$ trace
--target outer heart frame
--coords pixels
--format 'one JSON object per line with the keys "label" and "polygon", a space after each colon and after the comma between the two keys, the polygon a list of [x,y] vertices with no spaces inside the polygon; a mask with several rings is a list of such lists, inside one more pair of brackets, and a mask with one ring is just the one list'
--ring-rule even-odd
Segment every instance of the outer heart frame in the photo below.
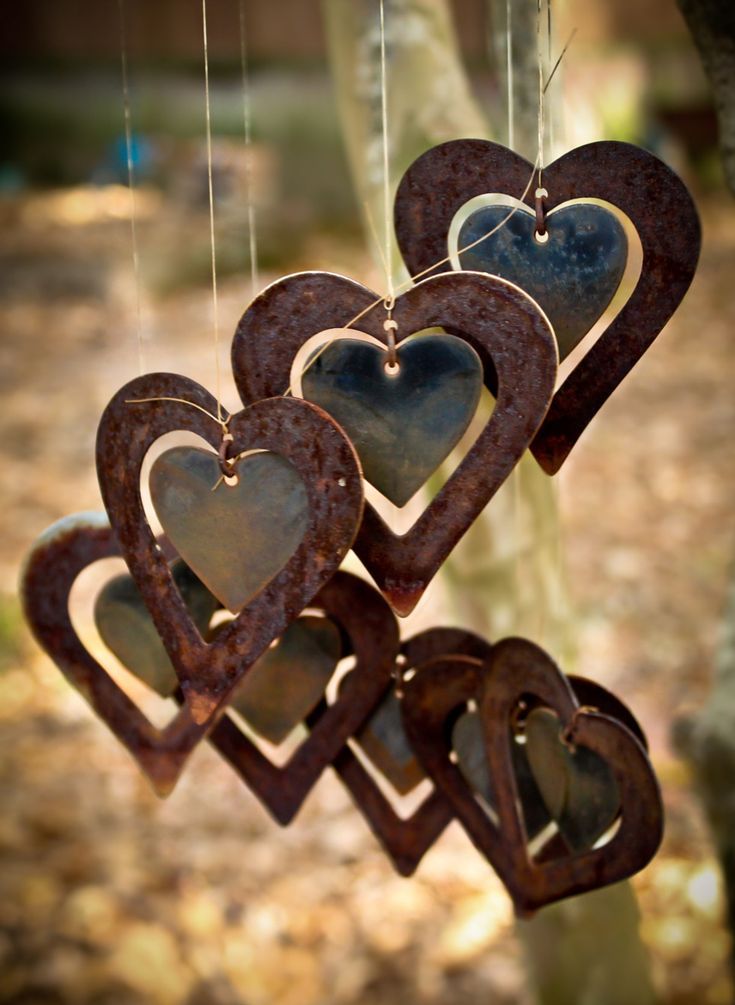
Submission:
{"label": "outer heart frame", "polygon": [[[548,903],[625,879],[644,867],[657,851],[662,835],[662,806],[659,788],[642,744],[626,725],[610,716],[579,705],[571,685],[549,657],[534,644],[522,639],[506,639],[496,644],[484,666],[467,659],[440,660],[416,676],[406,690],[403,709],[407,732],[425,769],[448,798],[473,843],[490,862],[508,890],[518,914],[527,916]],[[530,859],[511,754],[512,720],[522,698],[555,710],[563,727],[568,727],[574,743],[591,749],[609,764],[621,794],[621,815],[617,829],[606,845],[583,852]],[[449,760],[448,718],[470,700],[478,700],[489,766],[496,783],[497,827],[481,808],[457,766]]]}
{"label": "outer heart frame", "polygon": [[[636,229],[644,252],[640,277],[627,302],[559,388],[530,449],[547,474],[556,473],[593,417],[655,339],[681,301],[692,280],[699,255],[701,233],[697,210],[685,185],[671,169],[651,153],[628,143],[604,140],[573,149],[543,169],[543,183],[549,194],[545,201],[548,212],[571,199],[601,199],[625,212]],[[519,198],[528,185],[525,203],[534,207],[533,165],[511,150],[488,140],[465,139],[445,142],[424,153],[408,168],[398,187],[394,207],[394,223],[398,243],[410,275],[418,275],[448,257],[448,230],[457,212],[471,199],[482,194],[501,193]],[[447,263],[434,268],[431,275],[448,271]]]}
{"label": "outer heart frame", "polygon": [[[395,535],[368,502],[354,549],[398,615],[408,615],[447,556],[508,476],[540,426],[551,399],[558,366],[558,351],[550,324],[533,300],[511,283],[484,274],[466,272],[445,274],[423,281],[396,298],[391,317],[397,322],[396,345],[418,331],[437,326],[467,341],[478,353],[484,368],[485,382],[498,397],[491,417],[461,463],[407,534]],[[387,346],[384,300],[361,284],[332,273],[314,272],[291,275],[272,284],[252,302],[241,318],[231,347],[234,378],[244,404],[287,392],[292,367],[297,351],[313,336],[328,329],[343,328],[362,312],[354,330],[365,332]]]}
{"label": "outer heart frame", "polygon": [[190,753],[205,734],[205,728],[193,720],[190,708],[185,705],[163,729],[154,726],[82,643],[71,621],[69,606],[71,590],[80,573],[95,562],[106,558],[121,557],[121,549],[104,513],[79,513],[58,522],[39,538],[27,557],[21,579],[21,595],[26,619],[36,639],[68,680],[82,695],[97,715],[132,755],[159,795],[169,794],[178,778]]}
{"label": "outer heart frame", "polygon": [[[333,767],[350,794],[374,835],[400,875],[407,877],[414,873],[424,855],[430,849],[454,816],[452,806],[440,790],[435,787],[409,816],[401,817],[350,747],[345,745],[333,762]],[[492,644],[472,632],[450,628],[433,628],[420,633],[405,641],[400,648],[405,661],[395,668],[402,676],[434,659],[458,654],[472,656],[481,659],[489,654]],[[366,722],[395,685],[394,679],[382,692],[367,717]]]}
{"label": "outer heart frame", "polygon": [[347,645],[346,655],[355,655],[355,666],[349,673],[344,691],[330,704],[322,700],[308,718],[309,733],[283,766],[275,765],[243,731],[234,719],[226,713],[211,733],[210,742],[231,765],[279,824],[286,826],[292,821],[324,769],[332,763],[351,735],[360,728],[391,679],[399,646],[399,633],[395,616],[381,596],[372,586],[354,575],[339,571],[308,606],[319,609],[337,625]]}
{"label": "outer heart frame", "polygon": [[231,456],[255,449],[273,451],[291,462],[304,480],[309,504],[310,521],[301,543],[283,568],[210,643],[204,641],[191,619],[148,522],[141,497],[141,468],[150,447],[165,434],[178,430],[195,433],[217,450],[222,440],[222,426],[216,421],[217,403],[211,394],[194,381],[180,375],[160,373],[135,378],[115,394],[102,415],[97,434],[97,470],[103,501],[123,555],[177,673],[186,705],[194,721],[207,728],[227,701],[238,681],[267,647],[304,608],[335,571],[352,544],[362,515],[363,495],[358,457],[338,425],[318,407],[297,399],[279,398],[259,401],[234,415],[224,415],[232,440]]}

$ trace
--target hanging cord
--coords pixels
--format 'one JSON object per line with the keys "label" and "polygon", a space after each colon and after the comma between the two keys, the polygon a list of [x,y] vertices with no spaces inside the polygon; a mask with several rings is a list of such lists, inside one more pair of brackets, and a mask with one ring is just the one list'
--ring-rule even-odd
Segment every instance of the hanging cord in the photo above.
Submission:
{"label": "hanging cord", "polygon": [[383,179],[384,240],[387,296],[386,303],[392,304],[395,299],[392,274],[391,226],[391,204],[389,166],[388,103],[387,96],[386,48],[384,0],[380,0],[380,62],[382,142]]}
{"label": "hanging cord", "polygon": [[255,206],[253,191],[254,161],[252,145],[252,115],[251,86],[248,63],[245,6],[245,0],[239,0],[240,49],[242,90],[244,140],[246,153],[246,187],[249,257],[251,284],[251,297],[255,298],[260,289]]}
{"label": "hanging cord", "polygon": [[202,0],[202,22],[205,83],[206,128],[209,208],[212,285],[213,330],[216,373],[216,392],[218,421],[222,419],[221,390],[221,379],[219,355],[219,314],[216,267],[216,251],[213,184],[211,117],[209,82],[209,69],[207,23],[207,0]]}
{"label": "hanging cord", "polygon": [[142,326],[141,285],[137,233],[137,211],[132,141],[131,108],[128,73],[125,0],[118,0],[120,33],[122,86],[128,186],[130,199],[130,224],[132,256],[136,301],[137,352],[140,376],[144,374],[145,368]]}
{"label": "hanging cord", "polygon": [[512,0],[506,0],[506,68],[508,145],[511,151],[514,147],[515,126],[514,105],[514,75],[512,41]]}

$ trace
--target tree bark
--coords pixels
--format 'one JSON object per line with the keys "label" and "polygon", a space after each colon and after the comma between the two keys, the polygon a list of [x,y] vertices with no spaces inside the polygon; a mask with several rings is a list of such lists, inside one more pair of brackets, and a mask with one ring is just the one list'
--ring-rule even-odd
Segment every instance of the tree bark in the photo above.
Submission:
{"label": "tree bark", "polygon": [[684,16],[699,51],[704,68],[712,86],[720,133],[720,146],[725,176],[731,190],[735,195],[735,3],[731,0],[676,0]]}

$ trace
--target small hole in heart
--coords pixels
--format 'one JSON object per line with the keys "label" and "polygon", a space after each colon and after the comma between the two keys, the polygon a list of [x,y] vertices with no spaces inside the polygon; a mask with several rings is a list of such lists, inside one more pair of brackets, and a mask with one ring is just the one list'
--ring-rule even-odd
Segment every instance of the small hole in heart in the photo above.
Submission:
{"label": "small hole in heart", "polygon": [[342,488],[346,487],[347,483],[347,480],[343,477],[342,477],[338,479],[338,486]]}
{"label": "small hole in heart", "polygon": [[398,374],[400,370],[400,365],[396,360],[395,362],[387,361],[384,365],[384,370],[387,375],[394,377]]}
{"label": "small hole in heart", "polygon": [[223,478],[224,484],[230,487],[238,486],[239,480],[239,475],[235,474],[231,476],[226,476]]}
{"label": "small hole in heart", "polygon": [[542,245],[547,243],[549,239],[549,234],[547,230],[543,235],[536,230],[534,233],[534,238],[537,243]]}

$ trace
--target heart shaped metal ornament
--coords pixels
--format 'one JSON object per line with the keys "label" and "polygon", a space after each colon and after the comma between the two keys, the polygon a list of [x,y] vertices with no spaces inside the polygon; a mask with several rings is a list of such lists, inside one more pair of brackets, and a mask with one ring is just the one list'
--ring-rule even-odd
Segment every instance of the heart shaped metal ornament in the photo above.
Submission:
{"label": "heart shaped metal ornament", "polygon": [[[232,437],[230,456],[237,458],[249,451],[268,451],[292,465],[305,489],[308,502],[308,521],[302,538],[285,564],[211,641],[204,640],[192,620],[147,521],[141,500],[140,475],[143,460],[153,443],[170,431],[194,432],[217,451],[223,443],[222,425],[216,420],[217,402],[198,384],[175,374],[151,374],[131,382],[115,395],[100,420],[97,443],[97,467],[103,499],[125,559],[175,669],[186,702],[169,729],[173,735],[191,719],[199,728],[202,737],[245,673],[330,578],[351,545],[362,514],[362,486],[358,459],[338,425],[316,406],[292,398],[263,401],[224,420]],[[206,521],[200,532],[215,536],[218,529]],[[232,547],[231,561],[244,561],[242,551]],[[165,737],[152,746],[165,749]],[[183,756],[175,772],[183,767]],[[226,485],[216,491],[230,491]]]}
{"label": "heart shaped metal ornament", "polygon": [[27,556],[21,578],[21,595],[26,619],[36,639],[68,680],[82,695],[96,714],[131,753],[160,796],[167,795],[173,787],[190,752],[203,737],[204,731],[184,709],[163,729],[156,728],[145,715],[90,653],[77,635],[69,611],[69,599],[74,582],[83,570],[98,560],[121,556],[120,547],[110,526],[106,514],[85,512],[65,518],[52,526],[40,537]]}
{"label": "heart shaped metal ornament", "polygon": [[[547,903],[625,879],[646,865],[657,849],[662,833],[661,795],[643,745],[621,721],[577,703],[571,685],[545,653],[532,643],[511,638],[495,645],[479,675],[477,661],[441,660],[422,670],[406,685],[403,709],[407,733],[423,766],[450,803],[473,843],[488,859],[507,888],[519,913],[527,915]],[[609,768],[619,796],[618,827],[606,843],[582,850],[569,850],[569,842],[550,841],[536,856],[529,849],[529,835],[521,806],[523,799],[514,765],[514,744],[520,711],[546,707],[557,715],[567,742],[600,758]],[[477,702],[494,800],[492,817],[480,803],[458,765],[452,761],[447,726],[464,712],[470,699]]]}
{"label": "heart shaped metal ornament", "polygon": [[[122,574],[108,581],[97,596],[94,607],[94,620],[102,641],[128,670],[163,697],[171,697],[179,684],[175,670],[156,630],[144,601],[132,577],[127,574]],[[211,618],[221,605],[185,563],[176,560],[171,567],[172,577],[200,634],[206,638]]]}
{"label": "heart shaped metal ornament", "polygon": [[[549,323],[530,297],[504,280],[477,274],[445,274],[420,283],[395,300],[391,316],[396,325],[395,347],[398,358],[406,358],[409,375],[414,352],[420,356],[437,335],[416,340],[414,351],[406,341],[411,335],[439,326],[470,347],[482,362],[486,383],[496,395],[496,404],[487,423],[457,469],[407,533],[397,536],[368,504],[354,549],[398,615],[409,614],[447,556],[512,470],[541,423],[552,394],[557,368],[557,349]],[[244,403],[283,393],[291,386],[291,372],[297,353],[312,336],[347,325],[359,315],[360,329],[388,348],[383,301],[370,290],[346,278],[326,273],[303,273],[276,282],[255,299],[241,319],[232,346],[233,373]],[[465,390],[474,383],[472,354],[455,355],[456,343],[439,341],[436,345],[451,349],[458,370],[457,387],[464,386],[462,411],[475,392]],[[415,413],[423,417],[416,425],[429,437],[436,414],[431,392],[416,390]],[[418,476],[399,479],[400,499],[410,492]],[[451,419],[452,440],[462,423]],[[423,385],[431,389],[434,378],[427,377]],[[308,369],[301,378],[309,387]],[[354,411],[347,418],[354,425]]]}
{"label": "heart shaped metal ornament", "polygon": [[294,466],[274,453],[262,453],[236,460],[229,466],[235,485],[223,479],[219,458],[213,452],[191,447],[175,447],[158,457],[152,467],[149,480],[151,499],[164,531],[176,550],[197,573],[226,608],[236,614],[286,565],[306,533],[309,522],[309,501],[304,483]]}
{"label": "heart shaped metal ornament", "polygon": [[374,709],[349,744],[343,748],[333,762],[333,767],[349,791],[354,802],[399,874],[408,876],[414,873],[419,863],[452,819],[452,807],[441,793],[434,788],[407,816],[400,815],[392,801],[350,746],[356,745],[375,771],[401,796],[411,792],[427,778],[404,731],[401,709],[402,702],[396,691],[397,680],[436,658],[450,654],[464,654],[481,658],[489,653],[491,645],[479,636],[460,629],[436,628],[422,632],[403,643],[391,683],[386,686]]}
{"label": "heart shaped metal ornament", "polygon": [[[397,623],[390,609],[377,591],[359,578],[339,571],[311,602],[310,607],[321,610],[344,634],[355,662],[347,683],[332,703],[322,701],[308,717],[309,736],[299,744],[284,766],[277,766],[245,733],[233,717],[226,713],[210,734],[210,742],[227,759],[243,780],[280,824],[286,825],[293,819],[324,769],[333,762],[350,737],[357,732],[380,698],[390,680],[399,644]],[[292,670],[298,674],[297,663]]]}
{"label": "heart shaped metal ornament", "polygon": [[547,314],[557,339],[560,359],[564,359],[591,328],[608,306],[620,284],[627,262],[627,241],[624,229],[613,213],[603,207],[590,204],[577,204],[558,208],[546,215],[544,240],[538,239],[536,214],[521,204],[512,216],[507,205],[487,206],[472,213],[461,227],[457,241],[459,261],[463,269],[487,272],[512,281],[532,296]]}
{"label": "heart shaped metal ornament", "polygon": [[[542,170],[550,230],[553,210],[573,200],[599,199],[622,211],[634,226],[642,245],[643,261],[637,284],[627,302],[559,388],[532,445],[533,454],[549,475],[558,471],[589,422],[657,336],[682,300],[694,275],[700,247],[700,226],[694,202],[683,183],[665,164],[646,151],[626,143],[597,142],[572,150]],[[447,271],[448,239],[451,224],[462,207],[478,196],[497,194],[520,199],[525,190],[527,205],[534,206],[534,166],[512,151],[485,140],[455,140],[436,146],[417,159],[407,170],[398,187],[394,208],[396,236],[405,262],[411,276],[433,269],[436,274]]]}
{"label": "heart shaped metal ornament", "polygon": [[482,363],[474,349],[466,342],[449,334],[418,337],[396,351],[394,368],[390,367],[384,347],[344,337],[327,345],[307,367],[301,379],[303,397],[319,405],[339,422],[356,448],[366,479],[397,506],[404,506],[454,448],[472,420],[478,404],[483,381]]}

